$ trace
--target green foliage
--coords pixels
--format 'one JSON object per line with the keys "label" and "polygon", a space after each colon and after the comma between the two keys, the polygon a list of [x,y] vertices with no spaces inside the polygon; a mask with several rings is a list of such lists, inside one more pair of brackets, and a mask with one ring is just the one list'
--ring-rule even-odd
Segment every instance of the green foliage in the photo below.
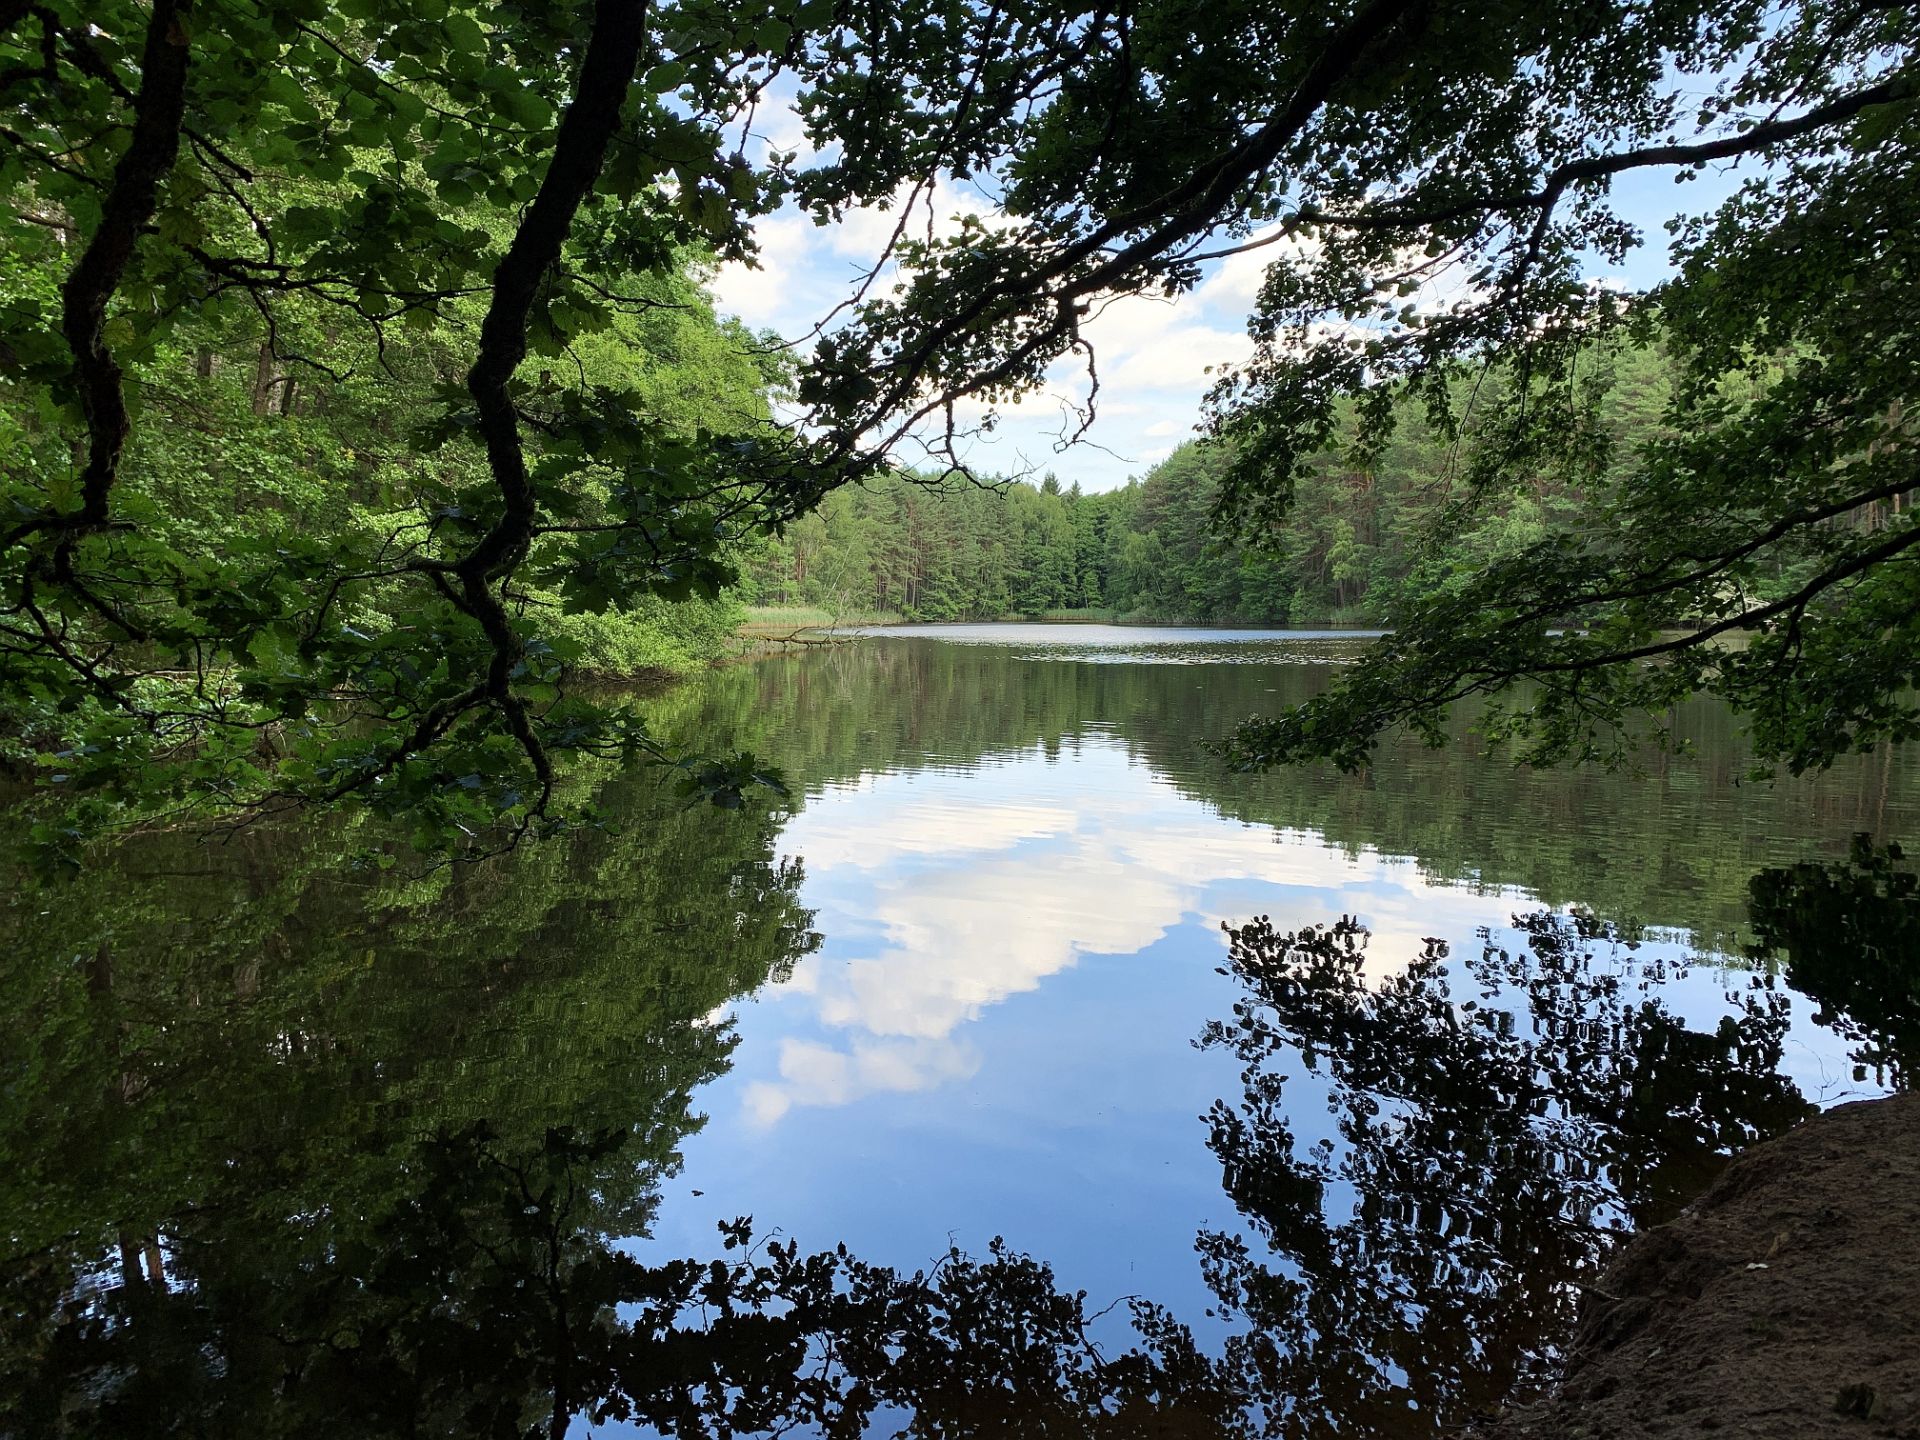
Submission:
{"label": "green foliage", "polygon": [[1226,461],[1208,447],[1186,445],[1142,479],[1112,493],[1085,493],[1049,477],[1044,483],[940,484],[897,474],[828,496],[817,512],[756,552],[746,571],[755,598],[773,605],[814,607],[831,620],[873,610],[922,621],[1034,618],[1096,608],[1116,618],[1184,622],[1286,622],[1291,588],[1284,568],[1271,558],[1214,536],[1208,523]]}
{"label": "green foliage", "polygon": [[683,675],[702,667],[724,652],[746,613],[736,594],[727,591],[714,600],[667,601],[655,596],[643,596],[634,603],[578,612],[556,609],[531,615],[527,623],[528,635],[565,651],[572,673],[623,681],[651,675]]}
{"label": "green foliage", "polygon": [[[1676,1],[1598,14],[1533,0],[1490,13],[1378,0],[1356,6],[936,7],[910,26],[807,0],[498,8],[456,0],[46,1],[0,7],[0,446],[0,686],[7,754],[33,772],[52,827],[77,839],[146,817],[352,801],[411,815],[443,850],[554,828],[556,757],[652,753],[632,714],[559,696],[573,641],[639,654],[602,627],[545,641],[533,613],[552,600],[578,615],[721,594],[760,535],[798,547],[823,496],[884,474],[917,442],[941,479],[962,473],[958,401],[994,408],[1093,352],[1086,321],[1118,295],[1185,293],[1223,249],[1266,249],[1250,359],[1211,398],[1219,448],[1184,454],[1101,527],[1048,488],[1007,493],[1003,543],[976,526],[928,527],[915,493],[888,481],[852,503],[886,511],[869,547],[817,581],[791,556],[795,596],[934,616],[1088,608],[1199,618],[1386,614],[1396,637],[1319,702],[1241,734],[1244,767],[1324,755],[1357,765],[1387,728],[1437,734],[1435,713],[1465,694],[1508,695],[1499,728],[1529,759],[1616,757],[1635,717],[1705,688],[1747,713],[1762,755],[1801,769],[1917,729],[1913,401],[1917,22],[1907,7]],[[784,204],[824,225],[876,206],[900,219],[875,271],[791,364],[715,322],[694,282],[702,264],[755,257],[755,222]],[[1673,217],[1677,278],[1642,297],[1587,282],[1638,240],[1607,195],[1614,176],[1745,158],[1765,161],[1715,213]],[[794,96],[812,157],[747,155],[752,119],[775,82]],[[992,193],[1001,217],[936,224],[932,182],[959,178]],[[1597,401],[1657,341],[1675,369],[1611,417]],[[1462,457],[1435,494],[1413,484],[1436,454]],[[1201,496],[1229,535],[1206,538]]]}
{"label": "green foliage", "polygon": [[[1299,471],[1284,516],[1223,528],[1216,522],[1238,461],[1231,443],[1190,442],[1120,490],[1091,494],[1053,479],[991,487],[925,483],[900,475],[828,497],[819,510],[756,553],[747,570],[756,595],[776,603],[879,610],[918,620],[1029,618],[1093,606],[1118,619],[1161,622],[1378,625],[1425,598],[1462,598],[1496,564],[1512,564],[1554,535],[1583,523],[1583,488],[1551,468],[1478,499],[1469,512],[1448,501],[1455,482],[1485,463],[1489,436],[1472,424],[1455,433],[1431,425],[1411,391],[1394,395],[1392,438],[1369,449],[1359,414],[1349,406],[1332,443]],[[1594,381],[1594,424],[1608,433],[1614,475],[1632,476],[1636,451],[1671,438],[1660,409],[1679,372],[1664,348],[1648,344],[1610,351],[1607,384]],[[1755,593],[1771,598],[1793,581],[1787,574],[1758,577]],[[1488,404],[1500,383],[1483,379],[1458,391]]]}
{"label": "green foliage", "polygon": [[[1909,278],[1920,261],[1912,172],[1916,111],[1906,82],[1891,80],[1886,106],[1806,144],[1748,183],[1717,215],[1673,223],[1679,274],[1625,310],[1601,293],[1542,304],[1534,335],[1498,350],[1475,387],[1479,418],[1467,424],[1458,368],[1432,338],[1407,342],[1436,368],[1383,368],[1370,384],[1407,382],[1473,450],[1463,493],[1430,527],[1426,579],[1397,594],[1383,616],[1396,633],[1325,698],[1242,730],[1230,753],[1248,769],[1316,755],[1359,766],[1377,737],[1395,726],[1431,737],[1435,715],[1467,695],[1498,697],[1491,729],[1525,762],[1621,761],[1638,742],[1668,740],[1661,718],[1674,701],[1702,691],[1722,697],[1747,719],[1762,770],[1779,763],[1796,773],[1920,732],[1914,693],[1920,607],[1909,550],[1920,538],[1912,497],[1920,485],[1911,419],[1916,326]],[[1361,405],[1363,443],[1391,446],[1405,408]],[[1259,404],[1222,399],[1221,430],[1244,436],[1261,425]],[[1869,24],[1859,43],[1881,58],[1900,54],[1900,42]],[[1269,357],[1268,383],[1284,389],[1300,378],[1292,362]],[[1237,476],[1233,503],[1249,514],[1246,489],[1267,483]],[[1514,502],[1534,492],[1541,509]]]}
{"label": "green foliage", "polygon": [[[713,257],[737,253],[763,187],[728,158],[718,132],[667,97],[628,101],[620,53],[640,40],[575,13],[505,19],[484,8],[387,4],[207,12],[173,0],[155,6],[52,4],[5,17],[0,102],[11,124],[1,269],[4,596],[0,598],[1,747],[42,789],[41,857],[68,864],[91,836],[163,811],[219,815],[354,798],[415,820],[422,845],[467,852],[591,817],[553,811],[555,755],[659,756],[634,713],[562,697],[566,676],[687,670],[721,651],[738,611],[723,595],[741,538],[813,485],[788,468],[767,398],[782,369],[749,335],[717,321],[699,282]],[[652,140],[601,156],[622,109]],[[571,107],[581,124],[569,151],[558,120]]]}

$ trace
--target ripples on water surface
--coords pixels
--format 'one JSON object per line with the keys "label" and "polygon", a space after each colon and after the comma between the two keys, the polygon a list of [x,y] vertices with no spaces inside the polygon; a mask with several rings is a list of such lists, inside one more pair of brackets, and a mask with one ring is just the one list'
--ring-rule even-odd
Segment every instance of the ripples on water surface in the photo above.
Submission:
{"label": "ripples on water surface", "polygon": [[[1736,1148],[1824,1104],[1879,1093],[1903,1074],[1906,1033],[1880,1012],[1821,1008],[1751,961],[1747,879],[1763,867],[1842,856],[1852,832],[1912,837],[1918,798],[1910,765],[1878,753],[1812,783],[1747,786],[1725,715],[1704,706],[1681,717],[1700,754],[1631,776],[1522,772],[1451,749],[1388,748],[1370,775],[1219,776],[1200,748],[1241,717],[1324,686],[1352,634],[925,626],[718,673],[656,702],[658,727],[708,748],[746,745],[786,768],[795,798],[780,815],[688,813],[646,776],[581,776],[617,828],[454,874],[415,878],[348,865],[375,837],[326,829],[132,847],[120,867],[13,912],[5,1123],[9,1330],[0,1340],[0,1433],[137,1433],[129,1417],[187,1416],[230,1434],[264,1423],[359,1435],[545,1426],[553,1395],[611,1432],[740,1430],[1431,1435],[1539,1377],[1611,1232],[1664,1219]],[[754,1239],[729,1247],[718,1226],[750,1214]],[[1078,1336],[1089,1332],[1120,1366],[1093,1366]]]}
{"label": "ripples on water surface", "polygon": [[1110,664],[1341,664],[1356,653],[1356,644],[1385,632],[1352,629],[1272,631],[1205,627],[1142,627],[1077,623],[981,624],[936,624],[853,627],[835,633],[900,642],[933,640],[949,644],[988,646],[1021,659]]}

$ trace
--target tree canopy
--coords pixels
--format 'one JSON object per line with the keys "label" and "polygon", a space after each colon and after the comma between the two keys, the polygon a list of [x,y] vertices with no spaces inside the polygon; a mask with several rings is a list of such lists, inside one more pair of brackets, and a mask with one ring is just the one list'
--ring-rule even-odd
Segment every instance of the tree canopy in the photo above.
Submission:
{"label": "tree canopy", "polygon": [[[1245,5],[936,4],[907,14],[862,0],[629,0],[511,9],[441,0],[3,0],[0,29],[6,479],[0,503],[0,650],[12,748],[78,801],[41,840],[60,851],[130,814],[354,800],[421,816],[425,844],[563,824],[553,768],[568,753],[660,753],[630,712],[559,693],[574,639],[545,618],[724,590],[744,544],[915,451],[951,472],[973,405],[999,406],[1075,360],[1099,386],[1088,321],[1117,297],[1187,291],[1214,258],[1253,248],[1272,258],[1251,324],[1257,353],[1212,394],[1212,428],[1231,447],[1215,518],[1257,545],[1329,446],[1375,455],[1413,414],[1452,448],[1424,552],[1458,574],[1392,607],[1393,635],[1326,696],[1241,730],[1231,752],[1247,768],[1321,755],[1354,766],[1396,725],[1429,735],[1456,698],[1518,693],[1489,723],[1530,758],[1615,756],[1637,717],[1704,688],[1749,713],[1760,753],[1799,769],[1915,727],[1914,457],[1906,416],[1916,348],[1914,15],[1887,3],[1441,7],[1415,0]],[[755,255],[754,222],[786,205],[826,225],[873,206],[899,218],[885,253],[803,348],[760,353],[740,334],[707,387],[647,383],[638,329],[691,316],[681,339],[718,333],[695,282],[703,264]],[[166,392],[254,344],[253,405],[309,414],[361,405],[369,444],[325,463],[269,448],[256,475],[181,503],[187,437]],[[1747,180],[1723,206],[1673,220],[1674,277],[1641,296],[1590,282],[1640,240],[1609,188],[1630,171],[1692,172],[1748,157]],[[1454,561],[1448,543],[1503,497],[1548,479],[1576,501],[1576,520],[1484,563]],[[1598,410],[1624,349],[1659,344],[1674,363],[1657,436],[1623,447]],[[768,157],[748,141],[762,108],[790,98],[814,150]],[[688,765],[688,788],[730,803],[756,771],[747,760]],[[979,188],[991,216],[948,223],[933,210],[941,176]],[[380,428],[383,385],[405,383],[406,423]]]}

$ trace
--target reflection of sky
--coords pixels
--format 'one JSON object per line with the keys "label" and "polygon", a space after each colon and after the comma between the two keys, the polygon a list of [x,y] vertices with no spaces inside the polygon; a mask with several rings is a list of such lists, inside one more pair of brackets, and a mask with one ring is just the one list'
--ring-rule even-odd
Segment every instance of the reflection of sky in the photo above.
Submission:
{"label": "reflection of sky", "polygon": [[891,641],[932,640],[947,644],[992,646],[1022,659],[1076,663],[1184,665],[1251,664],[1341,664],[1356,659],[1364,642],[1385,635],[1385,631],[1366,629],[1291,630],[1026,622],[1013,628],[1003,623],[942,623],[843,627],[844,634]]}
{"label": "reflection of sky", "polygon": [[[1238,1228],[1200,1119],[1212,1100],[1240,1094],[1232,1059],[1192,1046],[1206,1020],[1228,1015],[1238,987],[1217,972],[1226,955],[1219,924],[1268,913],[1283,931],[1354,914],[1371,928],[1375,974],[1404,964],[1430,935],[1448,939],[1457,958],[1479,953],[1481,927],[1506,925],[1526,896],[1437,885],[1403,859],[1331,849],[1314,834],[1230,822],[1128,757],[1117,737],[1095,731],[1050,759],[1038,748],[978,766],[880,774],[812,796],[784,833],[782,849],[805,858],[806,894],[826,943],[784,982],[735,1007],[741,1041],[732,1072],[698,1097],[710,1123],[685,1145],[685,1172],[664,1198],[654,1235],[678,1253],[710,1254],[716,1220],[748,1213],[813,1247],[845,1241],[863,1260],[914,1267],[933,1261],[950,1241],[979,1254],[995,1235],[1054,1264],[1065,1288],[1087,1288],[1096,1304],[1140,1292],[1198,1324],[1207,1302],[1191,1243],[1202,1225]],[[1837,1042],[1799,1018],[1786,1065],[1809,1096],[1831,1102],[1851,1088]],[[1700,966],[1660,994],[1693,1028],[1710,1031],[1747,978]],[[1295,1079],[1289,1104],[1302,1145],[1333,1130],[1319,1091]],[[1640,947],[1640,958],[1684,951],[1670,943]]]}
{"label": "reflection of sky", "polygon": [[[797,1021],[780,1039],[779,1077],[753,1079],[743,1097],[753,1120],[771,1125],[795,1105],[840,1104],[880,1089],[920,1089],[973,1074],[980,1059],[964,1038],[986,1010],[1093,956],[1134,956],[1189,921],[1213,931],[1220,920],[1276,909],[1306,921],[1354,912],[1374,929],[1376,954],[1415,954],[1424,935],[1471,929],[1486,919],[1486,899],[1429,885],[1407,867],[1373,857],[1332,866],[1317,840],[1223,821],[1128,759],[1115,744],[1098,740],[1083,748],[1065,773],[1038,754],[972,772],[877,776],[808,805],[782,842],[805,858],[828,947],[767,999]],[[1070,800],[1056,792],[1069,779],[1076,792]]]}

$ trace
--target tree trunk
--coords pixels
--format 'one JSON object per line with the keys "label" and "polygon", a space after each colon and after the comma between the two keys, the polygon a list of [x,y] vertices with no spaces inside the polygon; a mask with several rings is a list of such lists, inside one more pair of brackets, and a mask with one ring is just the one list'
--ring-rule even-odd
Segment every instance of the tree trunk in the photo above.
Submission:
{"label": "tree trunk", "polygon": [[278,377],[275,359],[270,345],[263,341],[258,350],[251,399],[251,412],[257,416],[266,416],[271,412],[275,385]]}

